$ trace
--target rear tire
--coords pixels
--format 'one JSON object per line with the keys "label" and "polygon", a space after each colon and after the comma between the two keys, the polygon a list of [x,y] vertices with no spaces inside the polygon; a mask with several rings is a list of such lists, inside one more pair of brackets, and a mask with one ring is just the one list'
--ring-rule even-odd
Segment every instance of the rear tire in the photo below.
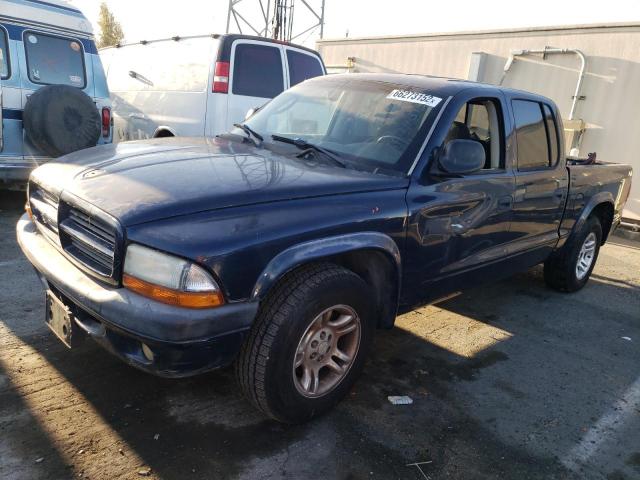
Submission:
{"label": "rear tire", "polygon": [[236,362],[236,375],[243,392],[252,404],[271,418],[286,423],[301,423],[329,410],[347,394],[361,371],[372,340],[375,327],[370,306],[370,293],[367,284],[353,272],[333,264],[315,264],[300,268],[287,276],[269,295],[262,305],[257,318]]}
{"label": "rear tire", "polygon": [[576,292],[585,286],[596,264],[602,239],[602,229],[599,219],[594,216],[590,216],[575,235],[559,250],[551,255],[544,265],[544,278],[547,285],[559,291],[566,292]]}

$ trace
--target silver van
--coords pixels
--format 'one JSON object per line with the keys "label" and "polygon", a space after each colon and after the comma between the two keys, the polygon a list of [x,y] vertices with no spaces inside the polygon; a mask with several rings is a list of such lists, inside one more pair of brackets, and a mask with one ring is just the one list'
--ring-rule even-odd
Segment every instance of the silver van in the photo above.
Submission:
{"label": "silver van", "polygon": [[90,23],[83,14],[69,3],[59,0],[0,0],[0,180],[0,188],[24,188],[31,169],[48,160],[83,148],[112,142],[111,104],[104,71],[96,48]]}

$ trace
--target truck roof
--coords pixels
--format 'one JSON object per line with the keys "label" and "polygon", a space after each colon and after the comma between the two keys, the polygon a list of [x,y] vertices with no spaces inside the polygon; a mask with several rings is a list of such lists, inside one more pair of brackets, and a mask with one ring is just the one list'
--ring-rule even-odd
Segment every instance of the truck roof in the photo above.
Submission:
{"label": "truck roof", "polygon": [[369,81],[392,83],[409,87],[415,87],[424,89],[444,97],[448,96],[452,96],[463,90],[471,88],[481,89],[490,92],[494,92],[501,91],[520,98],[525,98],[538,101],[543,101],[553,104],[553,102],[544,96],[520,90],[462,79],[449,78],[419,74],[381,73],[346,73],[331,75],[330,78],[347,78],[354,79],[356,78]]}

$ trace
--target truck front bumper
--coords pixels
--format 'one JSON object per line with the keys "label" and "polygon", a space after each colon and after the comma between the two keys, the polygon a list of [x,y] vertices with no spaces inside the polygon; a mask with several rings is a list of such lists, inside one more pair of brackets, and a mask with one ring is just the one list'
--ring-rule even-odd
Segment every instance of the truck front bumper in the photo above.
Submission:
{"label": "truck front bumper", "polygon": [[230,364],[235,357],[256,315],[258,304],[253,302],[233,303],[210,309],[186,309],[156,302],[125,289],[106,285],[86,275],[76,267],[53,245],[38,232],[36,227],[26,214],[19,219],[16,229],[18,241],[22,250],[34,267],[45,288],[50,291],[70,309],[76,325],[87,335],[130,365],[154,374],[167,377],[181,377],[195,374]]}

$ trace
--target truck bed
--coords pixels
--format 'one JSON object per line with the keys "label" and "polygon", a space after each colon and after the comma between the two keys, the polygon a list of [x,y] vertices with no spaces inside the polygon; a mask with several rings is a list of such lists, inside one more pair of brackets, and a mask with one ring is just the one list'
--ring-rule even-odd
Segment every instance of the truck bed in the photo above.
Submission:
{"label": "truck bed", "polygon": [[602,162],[597,162],[592,164],[566,164],[569,172],[569,194],[562,224],[561,231],[570,231],[579,219],[581,214],[591,202],[597,202],[599,198],[608,197],[614,202],[613,225],[617,226],[622,216],[622,209],[630,193],[632,170],[631,165]]}

